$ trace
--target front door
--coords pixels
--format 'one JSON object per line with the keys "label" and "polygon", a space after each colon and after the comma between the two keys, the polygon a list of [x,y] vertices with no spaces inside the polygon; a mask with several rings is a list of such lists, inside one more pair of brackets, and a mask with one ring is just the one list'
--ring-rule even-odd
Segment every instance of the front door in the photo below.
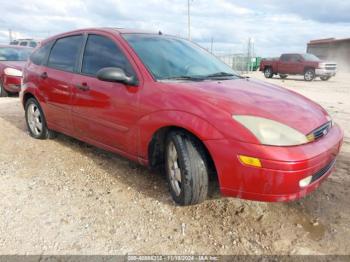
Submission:
{"label": "front door", "polygon": [[87,39],[83,56],[80,75],[76,75],[73,80],[73,101],[72,114],[75,131],[80,136],[93,142],[118,149],[122,151],[129,152],[132,144],[135,144],[136,138],[131,134],[137,134],[133,128],[138,118],[138,99],[140,87],[130,86],[120,83],[116,83],[101,81],[95,76],[100,69],[107,67],[116,67],[121,68],[130,76],[135,74],[133,69],[123,52],[118,46],[115,41],[107,36],[101,35],[90,34]]}

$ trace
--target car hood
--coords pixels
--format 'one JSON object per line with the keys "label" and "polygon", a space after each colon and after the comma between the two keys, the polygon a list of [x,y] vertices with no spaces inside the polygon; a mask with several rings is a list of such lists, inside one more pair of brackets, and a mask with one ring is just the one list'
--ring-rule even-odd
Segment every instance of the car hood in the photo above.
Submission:
{"label": "car hood", "polygon": [[23,68],[26,62],[27,61],[0,61],[0,62],[3,66],[4,67],[9,67],[17,69],[22,71]]}
{"label": "car hood", "polygon": [[261,81],[252,79],[238,79],[234,80],[190,82],[182,83],[180,85],[184,85],[179,92],[188,91],[195,97],[231,114],[236,115],[251,115],[271,119],[287,125],[305,134],[307,134],[327,122],[327,112],[321,106],[305,97],[284,88]]}

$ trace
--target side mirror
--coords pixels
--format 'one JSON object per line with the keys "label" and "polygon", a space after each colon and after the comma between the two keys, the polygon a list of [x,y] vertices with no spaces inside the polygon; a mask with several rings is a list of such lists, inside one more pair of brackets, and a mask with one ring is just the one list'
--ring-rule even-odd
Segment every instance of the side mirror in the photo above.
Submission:
{"label": "side mirror", "polygon": [[123,69],[115,67],[108,67],[100,69],[97,73],[97,78],[102,81],[124,83],[124,84],[137,86],[138,85],[138,81],[136,80],[134,76],[128,77],[130,76],[127,76]]}

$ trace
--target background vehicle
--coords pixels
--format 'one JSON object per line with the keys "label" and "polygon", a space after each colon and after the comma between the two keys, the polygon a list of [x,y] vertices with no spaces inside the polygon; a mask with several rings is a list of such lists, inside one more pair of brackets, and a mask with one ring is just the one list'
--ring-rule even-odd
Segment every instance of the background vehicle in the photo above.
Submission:
{"label": "background vehicle", "polygon": [[274,74],[278,74],[281,78],[285,78],[289,75],[304,75],[305,81],[312,81],[314,78],[319,76],[322,80],[326,81],[336,74],[337,64],[330,62],[325,62],[321,60],[315,56],[311,54],[282,54],[279,59],[263,59],[260,64],[260,71],[263,71],[266,78],[272,78]]}
{"label": "background vehicle", "polygon": [[0,96],[5,97],[3,96],[8,96],[9,93],[19,93],[21,84],[22,74],[22,69],[26,61],[31,53],[33,49],[32,48],[18,47],[12,46],[0,45]]}
{"label": "background vehicle", "polygon": [[263,201],[286,201],[299,198],[316,189],[331,172],[342,142],[342,130],[332,122],[326,111],[308,99],[282,88],[239,76],[228,66],[197,45],[177,37],[118,29],[103,28],[73,31],[53,37],[43,42],[40,48],[33,53],[24,70],[21,97],[25,112],[27,126],[32,138],[43,139],[53,137],[56,131],[64,133],[91,144],[122,155],[142,164],[165,171],[171,194],[175,202],[181,205],[198,204],[206,199],[210,178],[218,178],[223,195]]}
{"label": "background vehicle", "polygon": [[40,41],[32,39],[16,39],[18,40],[14,40],[10,42],[10,45],[16,45],[25,47],[29,47],[33,48],[37,47],[40,43]]}

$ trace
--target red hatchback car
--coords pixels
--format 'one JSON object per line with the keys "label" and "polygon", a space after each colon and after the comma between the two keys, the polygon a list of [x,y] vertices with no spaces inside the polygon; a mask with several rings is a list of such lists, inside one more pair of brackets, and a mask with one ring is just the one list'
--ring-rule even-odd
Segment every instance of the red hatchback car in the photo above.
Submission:
{"label": "red hatchback car", "polygon": [[316,189],[331,172],[342,143],[343,133],[321,106],[298,94],[277,86],[240,76],[229,67],[195,44],[183,39],[171,36],[119,29],[105,28],[79,30],[63,34],[47,39],[32,55],[24,70],[21,98],[25,111],[27,126],[32,137],[40,139],[51,138],[57,131],[155,168],[160,166],[166,173],[171,194],[175,202],[181,205],[196,204],[206,199],[210,177],[217,175],[222,195],[262,201],[285,201],[297,199]]}
{"label": "red hatchback car", "polygon": [[0,97],[5,97],[11,94],[18,94],[20,90],[21,85],[22,73],[22,69],[26,61],[31,53],[33,49],[31,48],[17,47],[4,45],[0,45]]}

